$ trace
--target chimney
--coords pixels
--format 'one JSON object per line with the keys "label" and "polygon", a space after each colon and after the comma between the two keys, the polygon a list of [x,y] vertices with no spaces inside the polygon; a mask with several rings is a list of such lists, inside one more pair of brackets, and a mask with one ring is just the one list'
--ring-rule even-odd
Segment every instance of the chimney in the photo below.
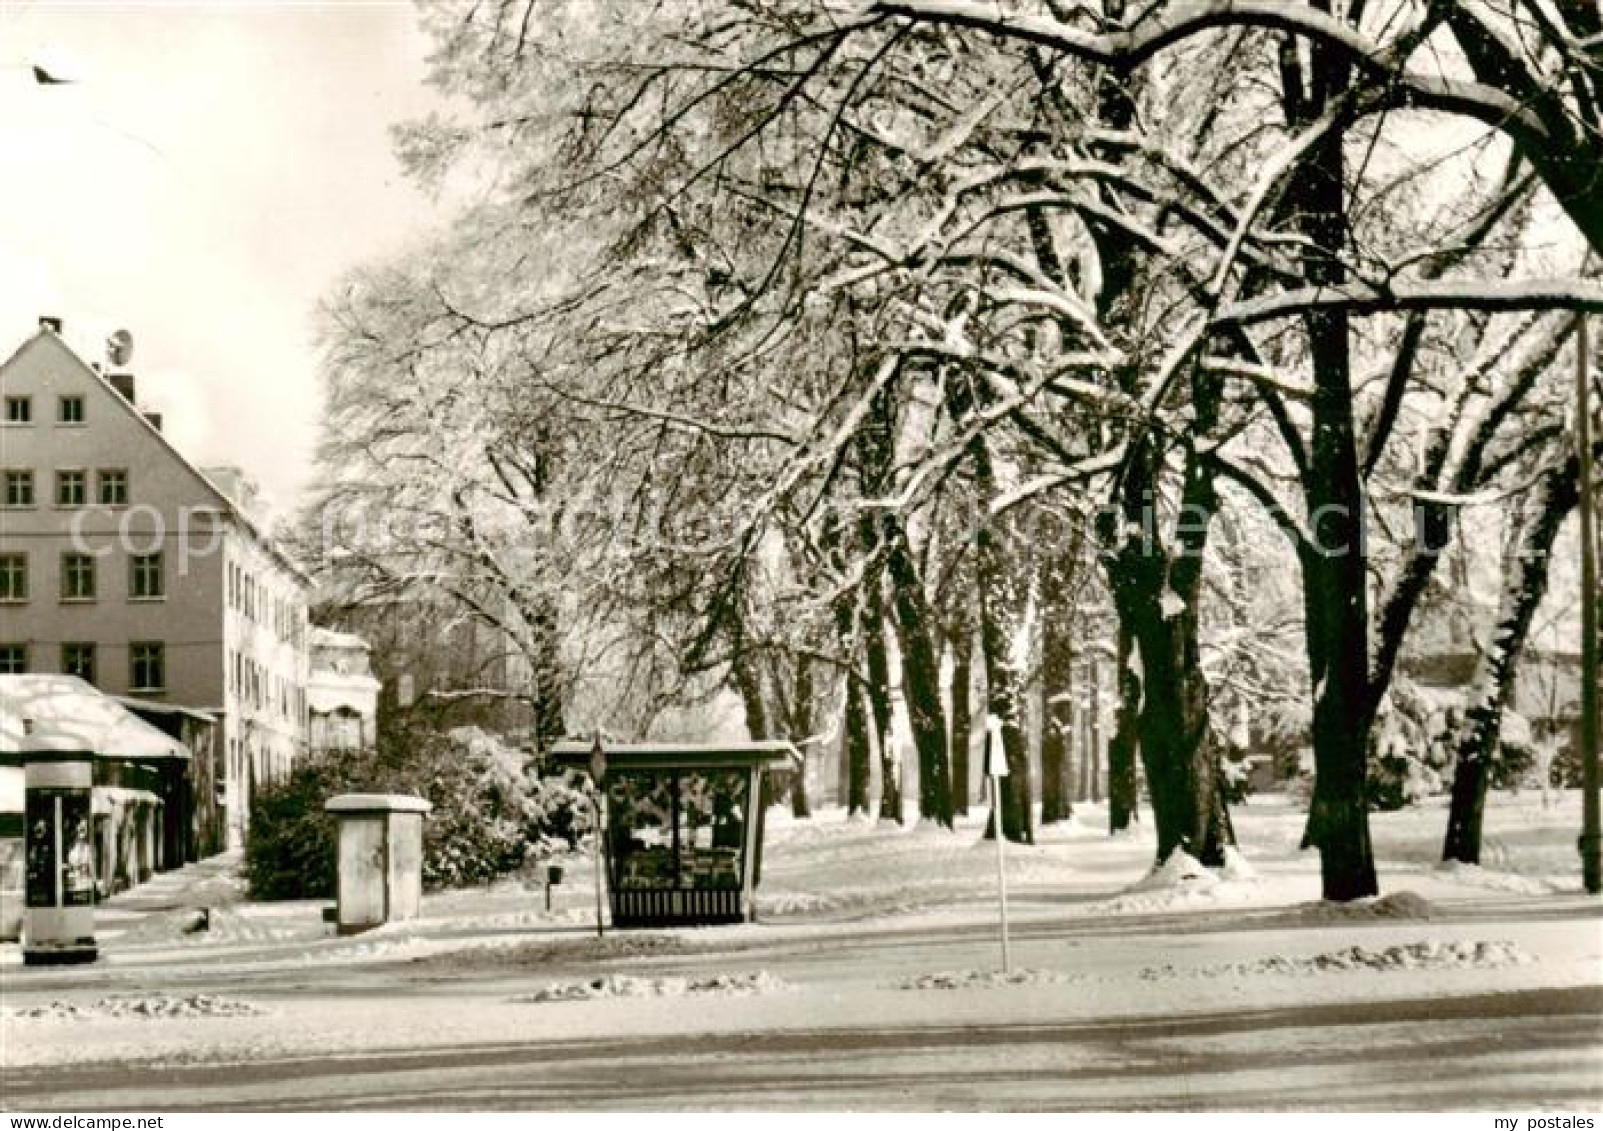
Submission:
{"label": "chimney", "polygon": [[45,315],[39,318],[39,326],[41,330],[48,330],[57,335],[61,335],[63,331],[63,321],[61,317]]}
{"label": "chimney", "polygon": [[131,405],[135,403],[135,379],[132,373],[115,373],[108,376],[108,380],[115,390]]}
{"label": "chimney", "polygon": [[147,411],[142,414],[148,423],[158,432],[162,430],[163,420],[162,412]]}

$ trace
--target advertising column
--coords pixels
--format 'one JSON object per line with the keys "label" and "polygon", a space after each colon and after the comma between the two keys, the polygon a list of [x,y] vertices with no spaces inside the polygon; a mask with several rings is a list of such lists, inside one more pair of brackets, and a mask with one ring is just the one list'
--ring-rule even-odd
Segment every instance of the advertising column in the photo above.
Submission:
{"label": "advertising column", "polygon": [[91,806],[93,771],[92,755],[78,752],[32,751],[25,754],[25,865],[24,962],[29,965],[92,962],[98,957],[93,928],[96,886]]}

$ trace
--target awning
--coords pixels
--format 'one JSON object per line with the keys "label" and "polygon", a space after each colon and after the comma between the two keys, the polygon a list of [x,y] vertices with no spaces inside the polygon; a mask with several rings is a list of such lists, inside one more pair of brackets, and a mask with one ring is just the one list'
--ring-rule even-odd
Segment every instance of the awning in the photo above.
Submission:
{"label": "awning", "polygon": [[[689,769],[746,767],[789,768],[800,764],[800,757],[792,744],[782,739],[755,742],[698,744],[688,743],[603,743],[604,756],[608,769]],[[564,766],[588,767],[594,746],[594,740],[565,740],[553,744],[550,753],[551,762]]]}
{"label": "awning", "polygon": [[23,813],[25,809],[25,769],[19,765],[0,765],[0,813]]}
{"label": "awning", "polygon": [[28,750],[88,751],[101,758],[142,761],[175,759],[190,760],[189,748],[140,719],[110,697],[77,677],[57,674],[30,674],[26,675],[0,675],[0,755],[13,762]]}

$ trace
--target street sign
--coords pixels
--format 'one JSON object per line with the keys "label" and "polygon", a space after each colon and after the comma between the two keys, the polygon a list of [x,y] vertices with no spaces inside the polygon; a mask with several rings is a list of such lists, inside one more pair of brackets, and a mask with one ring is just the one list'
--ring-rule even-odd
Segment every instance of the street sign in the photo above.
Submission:
{"label": "street sign", "polygon": [[987,716],[986,727],[985,762],[984,772],[986,777],[1004,777],[1009,774],[1003,741],[1003,724],[999,717],[993,714]]}

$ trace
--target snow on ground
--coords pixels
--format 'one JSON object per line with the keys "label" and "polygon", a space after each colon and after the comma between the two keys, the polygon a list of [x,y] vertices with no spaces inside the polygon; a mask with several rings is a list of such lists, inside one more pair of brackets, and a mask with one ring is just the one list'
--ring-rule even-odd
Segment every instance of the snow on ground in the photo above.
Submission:
{"label": "snow on ground", "polygon": [[627,997],[677,997],[708,994],[738,996],[784,991],[789,988],[783,981],[763,971],[748,974],[718,975],[701,978],[668,977],[650,978],[613,974],[587,980],[549,983],[529,994],[509,999],[519,1003],[545,1003]]}
{"label": "snow on ground", "polygon": [[1313,974],[1365,970],[1390,971],[1413,971],[1425,969],[1497,968],[1531,964],[1534,958],[1512,942],[1443,942],[1436,940],[1391,946],[1373,950],[1360,946],[1296,959],[1272,956],[1245,963],[1234,963],[1182,970],[1170,965],[1142,968],[1138,977],[1151,981],[1186,975],[1206,977],[1269,974]]}
{"label": "snow on ground", "polygon": [[1292,910],[1286,917],[1292,920],[1309,924],[1333,924],[1383,920],[1419,920],[1433,917],[1430,902],[1413,891],[1398,891],[1387,895],[1341,903],[1325,901],[1316,901],[1304,904]]}
{"label": "snow on ground", "polygon": [[181,997],[160,994],[103,997],[96,1001],[82,1005],[70,1001],[54,1000],[44,1004],[20,1009],[4,1009],[4,1015],[16,1020],[41,1021],[86,1020],[113,1018],[162,1019],[193,1017],[219,1017],[259,1016],[270,1011],[251,1002],[203,994],[195,994]]}
{"label": "snow on ground", "polygon": [[1492,798],[1484,868],[1438,866],[1445,803],[1373,817],[1383,895],[1343,906],[1319,901],[1318,854],[1299,850],[1303,811],[1286,797],[1255,798],[1234,812],[1242,855],[1217,872],[1180,861],[1154,873],[1149,829],[1109,838],[1101,806],[1081,806],[1071,821],[1041,830],[1036,845],[1005,845],[1015,973],[1003,976],[996,918],[996,844],[982,840],[983,810],[952,831],[854,820],[830,810],[805,823],[771,811],[757,924],[595,935],[590,864],[572,860],[547,912],[542,874],[425,897],[421,918],[342,939],[322,919],[322,902],[259,904],[243,898],[228,857],[200,863],[118,896],[96,913],[102,961],[81,968],[22,968],[16,945],[0,946],[0,1054],[14,1106],[157,1108],[184,1101],[250,1108],[302,1103],[380,1107],[1081,1106],[1353,1106],[1593,1105],[1603,1101],[1603,946],[1598,901],[1578,892],[1578,795],[1548,809],[1535,794]]}

